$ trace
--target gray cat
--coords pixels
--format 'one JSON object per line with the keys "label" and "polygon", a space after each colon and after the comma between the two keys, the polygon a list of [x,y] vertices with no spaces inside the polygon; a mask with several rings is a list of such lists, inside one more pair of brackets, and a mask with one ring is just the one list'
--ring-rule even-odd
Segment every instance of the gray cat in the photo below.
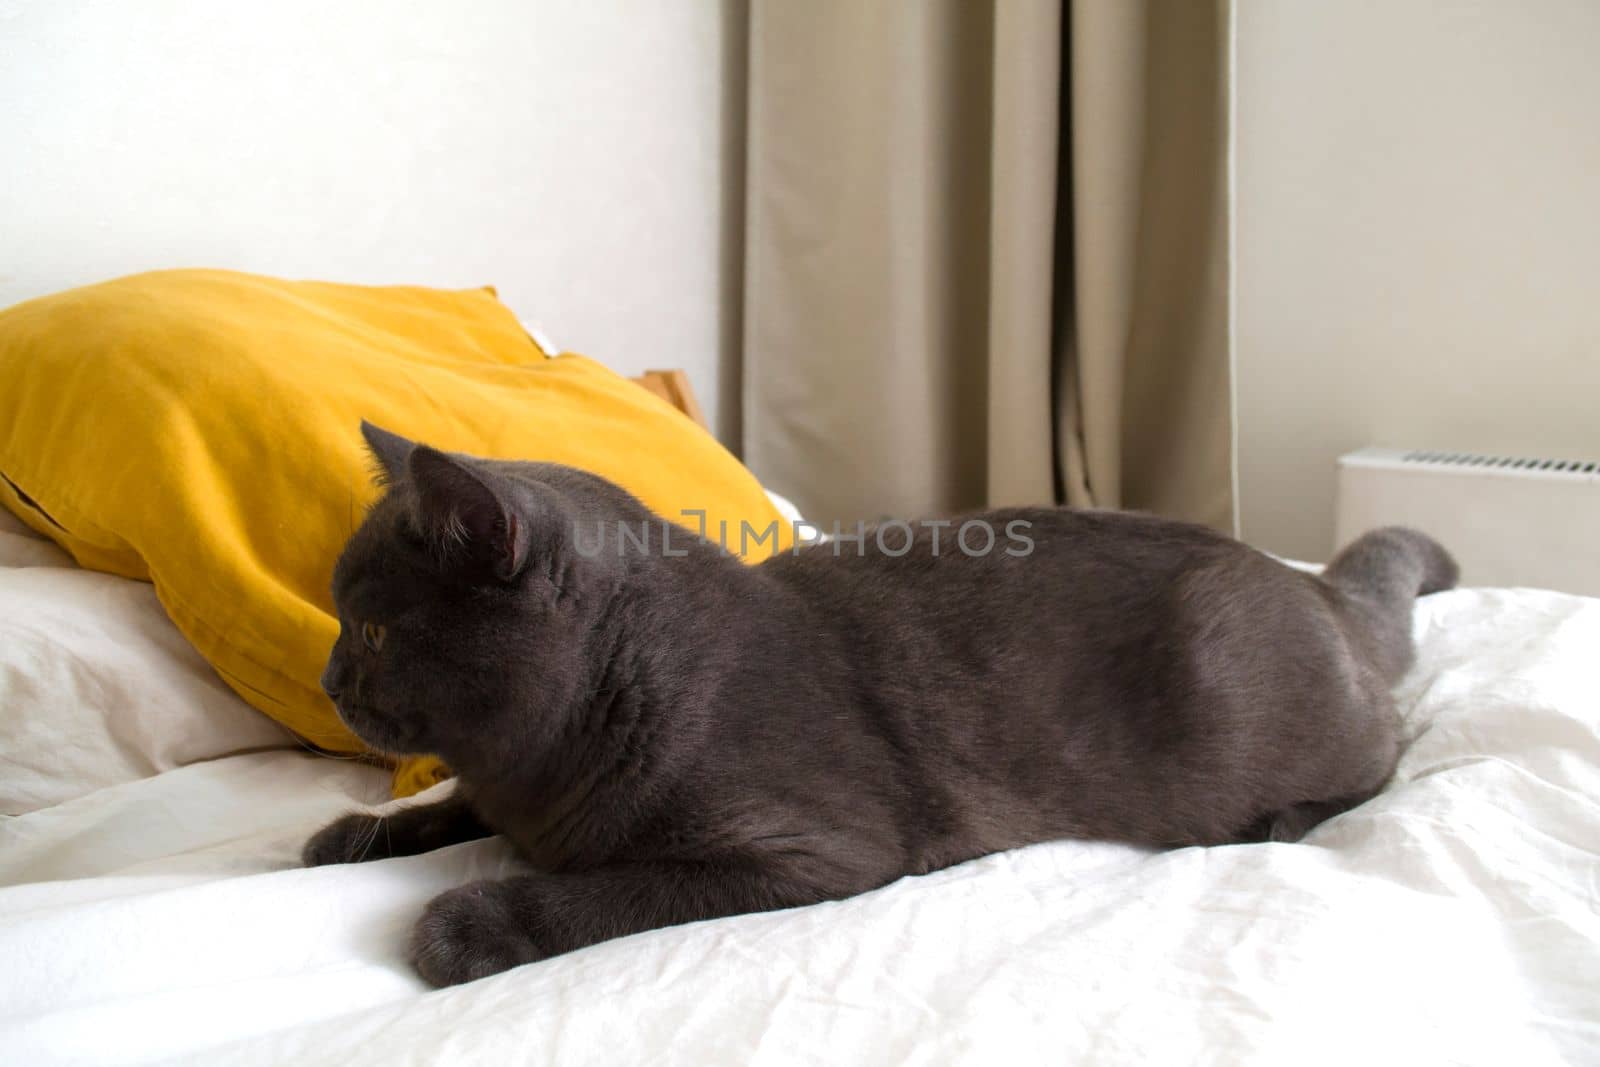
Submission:
{"label": "gray cat", "polygon": [[1396,527],[1364,535],[1315,578],[1201,527],[1132,514],[1064,509],[1010,509],[979,516],[997,530],[1025,528],[1029,551],[953,552],[948,529],[923,527],[903,552],[905,536],[804,549],[749,566],[676,526],[668,544],[589,545],[605,527],[664,528],[631,495],[599,477],[556,465],[491,461],[444,453],[363,424],[388,487],[338,559],[332,588],[342,628],[321,683],[350,727],[376,750],[440,755],[459,776],[454,795],[386,818],[352,813],[315,834],[303,852],[308,866],[409,854],[503,833],[537,873],[458,887],[431,901],[415,928],[410,951],[421,976],[438,985],[457,984],[622,935],[679,923],[842,898],[995,851],[1058,838],[1098,838],[1162,847],[1289,839],[1378,793],[1396,766],[1401,731],[1389,688],[1412,663],[1412,598],[1453,586],[1457,567],[1438,543]]}

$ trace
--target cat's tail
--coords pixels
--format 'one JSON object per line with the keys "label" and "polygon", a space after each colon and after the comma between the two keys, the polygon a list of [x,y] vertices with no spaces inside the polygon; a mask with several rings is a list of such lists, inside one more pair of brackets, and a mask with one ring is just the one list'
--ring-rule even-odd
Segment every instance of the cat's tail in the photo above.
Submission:
{"label": "cat's tail", "polygon": [[1344,601],[1380,673],[1392,684],[1408,670],[1415,658],[1411,632],[1412,606],[1416,597],[1454,588],[1459,578],[1459,567],[1451,555],[1434,538],[1413,529],[1395,526],[1377,529],[1364,534],[1338,553],[1323,573],[1324,579],[1344,595]]}

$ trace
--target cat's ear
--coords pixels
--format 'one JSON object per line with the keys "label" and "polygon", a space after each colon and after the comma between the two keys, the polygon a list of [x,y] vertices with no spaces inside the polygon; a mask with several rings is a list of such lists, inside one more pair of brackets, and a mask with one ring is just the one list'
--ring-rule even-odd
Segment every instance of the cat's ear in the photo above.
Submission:
{"label": "cat's ear", "polygon": [[527,560],[531,538],[528,520],[516,507],[513,492],[490,473],[478,471],[462,461],[425,445],[416,445],[410,453],[407,463],[408,476],[417,493],[418,519],[425,537],[447,548],[462,548],[486,565],[494,577],[507,582],[521,572]]}
{"label": "cat's ear", "polygon": [[406,470],[408,458],[416,446],[414,442],[363,420],[361,424],[361,431],[370,453],[378,468],[378,481],[385,485],[391,485],[398,481]]}

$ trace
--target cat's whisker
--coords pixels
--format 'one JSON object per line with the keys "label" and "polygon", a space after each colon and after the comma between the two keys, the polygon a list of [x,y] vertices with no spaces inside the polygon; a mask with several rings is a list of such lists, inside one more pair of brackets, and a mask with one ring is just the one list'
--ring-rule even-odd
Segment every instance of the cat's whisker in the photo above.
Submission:
{"label": "cat's whisker", "polygon": [[372,822],[359,823],[355,837],[349,843],[347,849],[348,862],[354,863],[362,861],[369,850],[372,839],[376,831],[376,823]]}
{"label": "cat's whisker", "polygon": [[333,752],[319,748],[311,744],[297,734],[291,732],[290,736],[294,739],[299,746],[312,753],[324,758],[345,761],[363,761],[369,758],[365,753],[356,753],[350,754]]}
{"label": "cat's whisker", "polygon": [[370,853],[378,835],[380,828],[384,828],[386,833],[387,822],[386,817],[380,816],[372,824],[369,832],[366,836],[358,860],[364,861]]}

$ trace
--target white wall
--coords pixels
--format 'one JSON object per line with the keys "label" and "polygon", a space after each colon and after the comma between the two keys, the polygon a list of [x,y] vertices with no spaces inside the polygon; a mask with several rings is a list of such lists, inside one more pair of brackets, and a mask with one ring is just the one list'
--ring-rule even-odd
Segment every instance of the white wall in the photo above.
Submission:
{"label": "white wall", "polygon": [[0,16],[0,304],[151,267],[204,266],[355,282],[497,287],[504,301],[564,345],[631,373],[649,366],[686,367],[709,415],[726,392],[720,371],[736,342],[742,117],[724,97],[725,78],[742,85],[743,27],[739,3],[521,0],[329,3],[325,0],[113,2],[9,0]]}
{"label": "white wall", "polygon": [[1600,4],[1590,0],[1343,0],[1337,3],[1252,0],[1237,5],[1238,383],[1243,534],[1263,548],[1321,559],[1331,550],[1335,456],[1360,445],[1419,446],[1600,459]]}

